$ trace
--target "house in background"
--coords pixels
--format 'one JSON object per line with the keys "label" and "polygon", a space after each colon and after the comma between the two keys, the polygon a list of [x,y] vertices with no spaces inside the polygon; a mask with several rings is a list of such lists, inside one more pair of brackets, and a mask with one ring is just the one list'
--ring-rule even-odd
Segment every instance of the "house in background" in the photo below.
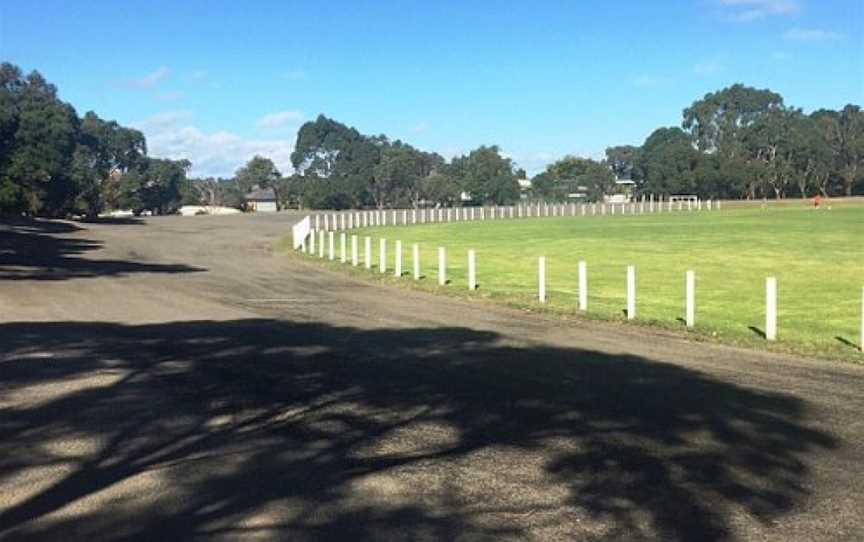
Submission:
{"label": "house in background", "polygon": [[245,200],[247,208],[251,211],[258,212],[276,212],[277,208],[275,191],[271,188],[267,188],[263,189],[256,186],[251,192],[245,195]]}
{"label": "house in background", "polygon": [[615,186],[615,190],[613,194],[608,194],[604,195],[604,200],[606,203],[617,204],[630,203],[633,199],[636,182],[628,178],[620,178],[616,175]]}

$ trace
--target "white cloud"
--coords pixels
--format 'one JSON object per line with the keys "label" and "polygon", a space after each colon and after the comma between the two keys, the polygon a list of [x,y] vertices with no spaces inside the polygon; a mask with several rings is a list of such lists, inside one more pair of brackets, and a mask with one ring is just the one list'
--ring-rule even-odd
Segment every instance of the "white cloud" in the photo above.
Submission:
{"label": "white cloud", "polygon": [[162,66],[140,78],[135,79],[131,79],[127,82],[129,86],[140,88],[149,88],[154,86],[171,72],[166,66]]}
{"label": "white cloud", "polygon": [[842,39],[843,35],[837,32],[822,29],[812,28],[800,28],[796,27],[788,30],[784,33],[784,39],[794,41],[809,41],[813,42],[820,41],[834,41]]}
{"label": "white cloud", "polygon": [[658,75],[642,74],[635,77],[631,82],[632,85],[638,88],[648,88],[661,86],[668,82],[668,78]]}
{"label": "white cloud", "polygon": [[780,16],[793,14],[800,11],[800,4],[795,0],[719,0],[720,5],[732,12],[728,16],[729,20],[737,22],[750,22],[773,16]]}
{"label": "white cloud", "polygon": [[280,111],[268,114],[260,118],[257,122],[258,128],[269,129],[278,128],[288,126],[298,126],[303,120],[304,116],[302,112],[298,111]]}
{"label": "white cloud", "polygon": [[191,79],[196,80],[202,80],[207,78],[209,74],[206,70],[196,70],[190,73],[190,75]]}
{"label": "white cloud", "polygon": [[294,147],[295,138],[248,138],[229,131],[221,130],[209,132],[200,129],[192,124],[192,115],[187,111],[166,111],[132,124],[143,131],[147,139],[148,151],[149,156],[176,159],[189,159],[192,163],[191,176],[196,177],[218,176],[229,177],[240,167],[257,154],[270,158],[283,174],[290,174],[293,170],[289,159]]}

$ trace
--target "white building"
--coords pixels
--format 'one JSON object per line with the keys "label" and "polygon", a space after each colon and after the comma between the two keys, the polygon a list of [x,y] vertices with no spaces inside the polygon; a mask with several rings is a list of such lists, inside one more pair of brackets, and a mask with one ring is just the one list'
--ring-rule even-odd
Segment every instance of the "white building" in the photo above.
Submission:
{"label": "white building", "polygon": [[276,212],[277,208],[275,191],[271,188],[262,189],[257,187],[245,196],[245,198],[247,207],[252,211],[259,212]]}

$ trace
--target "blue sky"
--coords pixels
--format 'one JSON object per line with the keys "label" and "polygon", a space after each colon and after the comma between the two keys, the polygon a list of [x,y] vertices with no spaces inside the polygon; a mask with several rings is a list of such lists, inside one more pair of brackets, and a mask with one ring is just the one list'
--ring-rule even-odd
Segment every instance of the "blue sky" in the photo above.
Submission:
{"label": "blue sky", "polygon": [[864,1],[738,0],[559,2],[394,2],[382,1],[327,2],[0,2],[0,58],[43,73],[81,113],[93,109],[101,116],[141,128],[147,136],[151,155],[193,160],[193,175],[229,175],[255,152],[272,157],[285,173],[290,172],[289,157],[299,125],[323,113],[367,133],[383,133],[449,157],[482,144],[496,144],[532,174],[564,154],[600,157],[607,145],[641,144],[655,127],[680,124],[682,109],[706,93],[736,82],[779,91],[788,103],[808,110],[864,102]]}

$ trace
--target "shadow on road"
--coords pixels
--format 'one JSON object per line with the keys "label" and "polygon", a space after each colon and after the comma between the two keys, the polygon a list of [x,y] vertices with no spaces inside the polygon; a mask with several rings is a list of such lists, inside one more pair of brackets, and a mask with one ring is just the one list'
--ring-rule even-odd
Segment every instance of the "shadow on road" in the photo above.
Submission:
{"label": "shadow on road", "polygon": [[[0,486],[25,469],[52,468],[63,475],[0,511],[0,538],[18,539],[159,540],[242,538],[381,540],[408,539],[507,539],[546,527],[566,538],[717,540],[733,538],[731,517],[742,512],[760,522],[775,522],[806,497],[805,486],[814,454],[839,446],[834,437],[809,425],[807,405],[795,397],[743,388],[669,363],[582,350],[508,346],[494,333],[460,328],[370,330],[254,319],[224,322],[206,321],[130,326],[101,323],[17,323],[0,325],[0,395],[27,397],[36,389],[56,391],[31,402],[17,400],[0,411]],[[157,485],[142,483],[142,500],[120,499],[85,513],[45,516],[133,478],[157,480]],[[573,514],[604,523],[608,530],[582,532]],[[92,437],[99,441],[93,450],[79,443]]]}
{"label": "shadow on road", "polygon": [[[68,236],[84,229],[69,222],[18,219],[13,221],[5,220],[0,223],[0,280],[64,280],[74,278],[126,275],[136,273],[182,273],[200,271],[204,269],[183,265],[170,265],[128,260],[86,258],[81,256],[102,249],[102,242],[89,239]],[[123,219],[124,223],[134,224],[127,219]]]}

